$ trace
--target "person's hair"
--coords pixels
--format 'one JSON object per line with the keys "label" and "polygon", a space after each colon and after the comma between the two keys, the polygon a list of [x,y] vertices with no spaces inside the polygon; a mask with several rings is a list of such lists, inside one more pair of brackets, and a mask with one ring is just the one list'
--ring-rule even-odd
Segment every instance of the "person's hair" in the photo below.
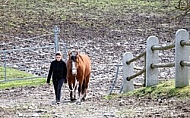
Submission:
{"label": "person's hair", "polygon": [[56,52],[55,56],[60,55],[58,56],[62,56],[61,52],[59,51],[57,52]]}

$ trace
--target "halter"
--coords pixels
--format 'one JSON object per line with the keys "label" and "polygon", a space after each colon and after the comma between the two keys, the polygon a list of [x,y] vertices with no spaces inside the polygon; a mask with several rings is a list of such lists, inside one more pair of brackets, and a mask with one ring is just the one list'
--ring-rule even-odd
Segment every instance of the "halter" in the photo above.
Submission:
{"label": "halter", "polygon": [[77,56],[76,52],[71,52],[71,56],[72,66],[72,75],[75,76],[77,75],[77,70],[75,65],[76,63],[76,54]]}
{"label": "halter", "polygon": [[70,88],[69,91],[73,92],[76,88],[77,84],[76,77],[75,75],[75,84],[72,91]]}
{"label": "halter", "polygon": [[70,91],[74,91],[77,85],[77,79],[76,81],[77,71],[75,63],[76,65],[76,58],[77,52],[73,51],[72,50],[71,55],[72,69],[72,75],[74,76],[75,80],[75,84],[73,90],[70,89]]}

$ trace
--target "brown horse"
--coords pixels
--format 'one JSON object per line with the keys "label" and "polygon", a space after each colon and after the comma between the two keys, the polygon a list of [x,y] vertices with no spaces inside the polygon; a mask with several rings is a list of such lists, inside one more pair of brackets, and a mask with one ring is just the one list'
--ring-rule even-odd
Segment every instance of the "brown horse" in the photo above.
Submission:
{"label": "brown horse", "polygon": [[[67,75],[68,83],[70,91],[70,97],[71,101],[77,100],[76,99],[76,94],[77,82],[79,83],[78,90],[78,98],[79,96],[77,103],[81,104],[81,100],[85,100],[85,98],[87,94],[87,90],[90,77],[91,71],[91,63],[90,59],[87,55],[83,54],[79,54],[79,52],[77,51],[72,51],[67,53],[69,57],[67,61]],[[73,95],[74,93],[74,97]]]}

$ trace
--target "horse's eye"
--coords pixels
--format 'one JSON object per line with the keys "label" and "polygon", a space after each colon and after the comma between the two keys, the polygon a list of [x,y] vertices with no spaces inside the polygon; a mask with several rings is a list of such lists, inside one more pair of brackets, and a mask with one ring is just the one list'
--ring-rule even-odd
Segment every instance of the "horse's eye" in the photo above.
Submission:
{"label": "horse's eye", "polygon": [[74,60],[74,56],[71,56],[71,60]]}
{"label": "horse's eye", "polygon": [[76,62],[76,56],[71,56],[71,60],[75,62]]}

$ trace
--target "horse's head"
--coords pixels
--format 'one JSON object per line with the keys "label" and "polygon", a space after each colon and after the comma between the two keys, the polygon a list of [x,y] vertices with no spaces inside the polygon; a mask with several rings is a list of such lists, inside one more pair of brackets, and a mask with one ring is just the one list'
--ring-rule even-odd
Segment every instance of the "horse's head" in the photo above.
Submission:
{"label": "horse's head", "polygon": [[78,51],[70,51],[72,52],[68,52],[69,59],[71,64],[72,74],[74,76],[78,75],[77,74],[78,63],[79,63],[78,59],[79,55]]}

